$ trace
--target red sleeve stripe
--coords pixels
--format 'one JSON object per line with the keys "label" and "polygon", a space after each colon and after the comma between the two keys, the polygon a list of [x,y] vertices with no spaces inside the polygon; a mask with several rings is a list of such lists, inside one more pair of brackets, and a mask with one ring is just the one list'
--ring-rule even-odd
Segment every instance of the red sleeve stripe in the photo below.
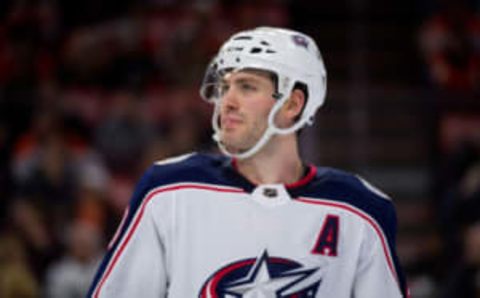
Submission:
{"label": "red sleeve stripe", "polygon": [[164,192],[180,190],[181,189],[197,189],[209,191],[237,193],[244,193],[244,190],[232,187],[222,187],[205,184],[183,183],[179,184],[169,185],[156,188],[150,191],[144,198],[134,217],[133,218],[129,227],[125,232],[123,238],[119,244],[117,249],[113,254],[109,263],[106,267],[106,269],[97,286],[93,293],[93,298],[98,298],[103,285],[108,278],[136,230],[143,216],[147,204],[157,195]]}
{"label": "red sleeve stripe", "polygon": [[108,245],[108,249],[111,249],[116,242],[118,238],[120,235],[121,230],[123,230],[123,226],[125,225],[129,212],[129,207],[127,207],[124,212],[120,223],[114,235]]}

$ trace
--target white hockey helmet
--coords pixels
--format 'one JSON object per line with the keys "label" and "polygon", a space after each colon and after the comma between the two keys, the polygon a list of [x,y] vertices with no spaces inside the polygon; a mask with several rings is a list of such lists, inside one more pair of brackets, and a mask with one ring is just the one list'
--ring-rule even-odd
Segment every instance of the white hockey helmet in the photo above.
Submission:
{"label": "white hockey helmet", "polygon": [[[306,125],[312,125],[317,109],[323,104],[326,93],[326,70],[320,53],[314,40],[310,37],[302,33],[286,29],[267,27],[260,27],[253,30],[243,31],[233,35],[222,46],[217,54],[212,60],[206,72],[200,91],[202,98],[216,105],[212,119],[212,124],[214,131],[214,138],[220,148],[226,155],[238,158],[247,158],[256,153],[262,146],[266,144],[273,134],[286,134],[291,133]],[[228,152],[221,142],[219,122],[219,104],[221,97],[221,81],[226,72],[239,71],[248,69],[262,70],[273,74],[276,79],[276,90],[272,95],[277,101],[271,110],[268,119],[268,127],[256,144],[244,152],[238,153]],[[274,122],[275,115],[289,97],[297,82],[306,87],[307,99],[306,104],[299,118],[290,128],[278,128]]]}

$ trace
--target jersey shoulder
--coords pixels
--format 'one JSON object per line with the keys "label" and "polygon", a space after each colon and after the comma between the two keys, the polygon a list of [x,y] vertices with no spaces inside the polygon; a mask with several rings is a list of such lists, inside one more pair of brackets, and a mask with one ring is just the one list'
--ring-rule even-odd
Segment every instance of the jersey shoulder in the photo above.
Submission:
{"label": "jersey shoulder", "polygon": [[210,154],[203,154],[194,152],[178,156],[155,162],[147,172],[152,187],[160,187],[158,186],[180,183],[192,183],[215,184],[223,185],[227,183],[224,178],[223,171],[226,166],[230,162],[229,159],[223,156]]}
{"label": "jersey shoulder", "polygon": [[336,169],[319,167],[308,194],[305,194],[309,199],[333,202],[339,205],[349,205],[344,210],[349,210],[356,209],[352,212],[359,215],[372,225],[380,238],[386,239],[386,244],[384,248],[389,250],[393,260],[393,264],[399,280],[403,294],[407,297],[405,290],[406,286],[405,279],[396,254],[396,244],[397,220],[395,207],[390,197],[375,187],[360,176]]}
{"label": "jersey shoulder", "polygon": [[361,177],[357,175],[336,169],[323,167],[318,167],[316,176],[308,191],[302,194],[310,199],[314,199],[331,201],[352,207],[371,217],[377,222],[386,230],[392,232],[396,230],[396,212],[393,202],[390,197],[378,189]]}
{"label": "jersey shoulder", "polygon": [[194,153],[196,152],[170,158],[153,163],[144,173],[137,183],[134,190],[129,206],[130,210],[136,210],[142,203],[149,193],[161,187],[183,183],[193,183],[223,185],[227,185],[226,180],[222,178],[222,171],[224,164],[228,163],[228,159],[222,156]]}
{"label": "jersey shoulder", "polygon": [[334,199],[341,200],[342,197],[356,197],[357,199],[391,201],[390,197],[382,191],[370,183],[361,176],[337,169],[324,167],[317,167],[317,174],[315,178],[314,189],[320,195],[326,194]]}

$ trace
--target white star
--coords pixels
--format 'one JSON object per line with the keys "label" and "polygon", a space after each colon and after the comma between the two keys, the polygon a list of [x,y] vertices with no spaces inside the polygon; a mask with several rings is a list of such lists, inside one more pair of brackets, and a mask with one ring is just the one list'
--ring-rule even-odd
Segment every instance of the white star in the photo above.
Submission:
{"label": "white star", "polygon": [[268,255],[265,251],[263,254],[252,267],[246,278],[232,285],[226,289],[229,294],[236,295],[242,295],[243,298],[276,298],[279,291],[295,284],[316,270],[305,270],[289,273],[284,276],[274,277],[271,276],[268,266]]}

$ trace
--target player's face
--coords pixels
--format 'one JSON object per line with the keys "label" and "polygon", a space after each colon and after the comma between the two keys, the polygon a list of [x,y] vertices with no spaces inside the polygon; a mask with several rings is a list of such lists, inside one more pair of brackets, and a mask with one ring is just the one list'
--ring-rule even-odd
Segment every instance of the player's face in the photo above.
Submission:
{"label": "player's face", "polygon": [[220,103],[220,130],[221,140],[224,146],[231,152],[236,153],[240,153],[252,147],[259,139],[263,134],[267,127],[267,121],[268,115],[275,101],[272,96],[274,93],[274,86],[270,77],[265,73],[255,71],[240,71],[238,72],[231,72],[224,76],[222,87],[222,95]]}

